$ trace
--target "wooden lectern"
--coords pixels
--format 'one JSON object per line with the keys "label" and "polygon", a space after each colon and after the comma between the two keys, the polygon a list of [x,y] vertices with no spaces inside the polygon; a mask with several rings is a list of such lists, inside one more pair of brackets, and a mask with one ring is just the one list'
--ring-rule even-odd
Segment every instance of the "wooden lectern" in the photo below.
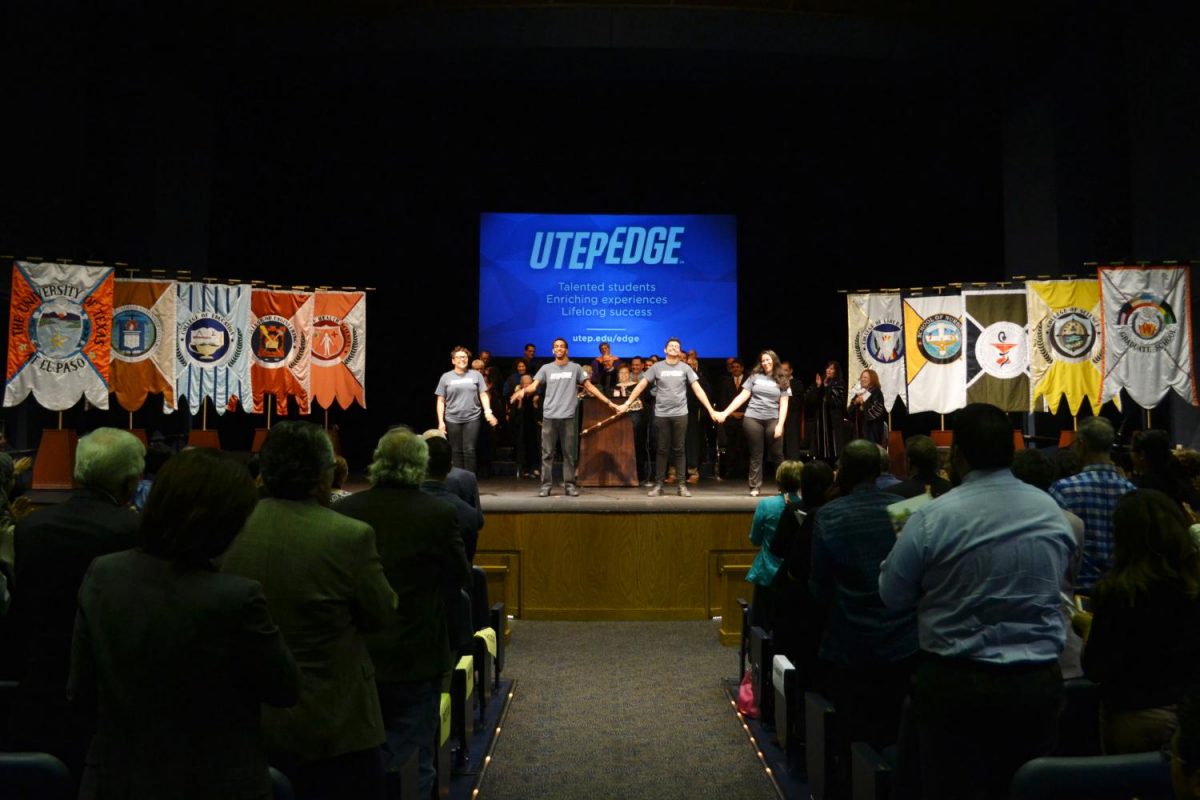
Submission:
{"label": "wooden lectern", "polygon": [[633,487],[638,485],[636,469],[633,427],[630,417],[626,415],[609,420],[614,414],[608,406],[589,394],[583,400],[583,419],[581,431],[601,425],[580,438],[577,478],[579,485],[589,487]]}

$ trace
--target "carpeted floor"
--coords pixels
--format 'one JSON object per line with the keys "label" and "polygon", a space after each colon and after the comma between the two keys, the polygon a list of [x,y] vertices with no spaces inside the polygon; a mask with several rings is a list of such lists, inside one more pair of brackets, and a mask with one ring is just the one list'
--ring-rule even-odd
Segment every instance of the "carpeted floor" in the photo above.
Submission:
{"label": "carpeted floor", "polygon": [[556,798],[776,800],[776,795],[720,687],[720,680],[737,672],[737,651],[719,645],[716,622],[560,622],[515,620],[504,675],[517,679],[517,690],[480,791],[479,800],[536,800]]}

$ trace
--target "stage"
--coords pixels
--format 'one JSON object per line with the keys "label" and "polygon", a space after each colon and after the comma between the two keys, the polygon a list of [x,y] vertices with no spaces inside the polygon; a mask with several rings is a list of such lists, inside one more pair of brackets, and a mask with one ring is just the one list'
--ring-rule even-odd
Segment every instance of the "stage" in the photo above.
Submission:
{"label": "stage", "polygon": [[[474,562],[487,571],[493,600],[503,599],[511,616],[532,619],[579,620],[690,620],[722,616],[722,641],[734,644],[741,633],[737,597],[751,598],[752,587],[743,579],[758,550],[747,539],[753,512],[760,498],[749,498],[746,482],[705,479],[690,487],[692,498],[677,497],[677,486],[666,485],[664,497],[649,498],[645,487],[613,488],[580,487],[580,497],[566,497],[559,483],[551,497],[538,498],[538,479],[492,478],[480,482],[481,500],[486,520]],[[774,485],[764,486],[764,497],[773,493]]]}

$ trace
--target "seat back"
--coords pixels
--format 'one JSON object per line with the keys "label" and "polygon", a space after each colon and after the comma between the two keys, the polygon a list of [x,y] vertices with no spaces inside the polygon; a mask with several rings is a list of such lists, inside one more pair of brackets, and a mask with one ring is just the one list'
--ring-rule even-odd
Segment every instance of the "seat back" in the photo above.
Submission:
{"label": "seat back", "polygon": [[1065,706],[1060,718],[1058,742],[1053,755],[1058,756],[1095,756],[1101,754],[1100,727],[1100,706],[1099,685],[1085,678],[1077,678],[1064,681]]}
{"label": "seat back", "polygon": [[809,787],[813,800],[824,800],[828,797],[834,797],[838,793],[836,752],[837,748],[835,708],[822,694],[807,691],[804,696],[806,763]]}
{"label": "seat back", "polygon": [[294,792],[290,782],[286,775],[272,766],[269,770],[271,780],[272,796],[272,800],[294,800]]}
{"label": "seat back", "polygon": [[0,753],[0,797],[16,800],[71,800],[75,795],[74,783],[69,771],[63,762],[48,753],[21,752],[17,753]]}
{"label": "seat back", "polygon": [[1083,757],[1047,757],[1034,759],[1021,767],[1014,777],[1011,788],[1011,800],[1126,800],[1135,796],[1141,800],[1166,799],[1172,795],[1169,761],[1158,751],[1149,753]]}
{"label": "seat back", "polygon": [[[480,566],[472,566],[472,575],[471,602],[473,631],[478,631],[490,625],[490,607],[486,573]],[[502,634],[503,630],[497,633]]]}

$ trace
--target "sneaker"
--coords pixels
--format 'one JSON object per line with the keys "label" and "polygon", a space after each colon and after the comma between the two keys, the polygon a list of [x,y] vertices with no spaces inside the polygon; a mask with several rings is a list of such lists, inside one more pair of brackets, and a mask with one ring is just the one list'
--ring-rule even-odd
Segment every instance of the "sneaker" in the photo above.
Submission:
{"label": "sneaker", "polygon": [[539,489],[538,496],[541,497],[546,497],[550,496],[551,492],[550,488],[544,486]]}
{"label": "sneaker", "polygon": [[652,487],[648,493],[648,497],[659,497],[663,496],[664,492],[662,484],[655,484],[653,488]]}
{"label": "sneaker", "polygon": [[694,485],[698,484],[699,478],[698,474],[690,474],[687,478],[687,484]]}
{"label": "sneaker", "polygon": [[686,485],[681,484],[678,489],[678,496],[688,498],[692,497],[692,493],[687,487]]}
{"label": "sneaker", "polygon": [[575,497],[579,496],[579,492],[577,488],[573,485],[567,485],[565,491],[567,496]]}
{"label": "sneaker", "polygon": [[749,492],[749,497],[758,497],[760,494],[760,490],[757,488],[752,488]]}

